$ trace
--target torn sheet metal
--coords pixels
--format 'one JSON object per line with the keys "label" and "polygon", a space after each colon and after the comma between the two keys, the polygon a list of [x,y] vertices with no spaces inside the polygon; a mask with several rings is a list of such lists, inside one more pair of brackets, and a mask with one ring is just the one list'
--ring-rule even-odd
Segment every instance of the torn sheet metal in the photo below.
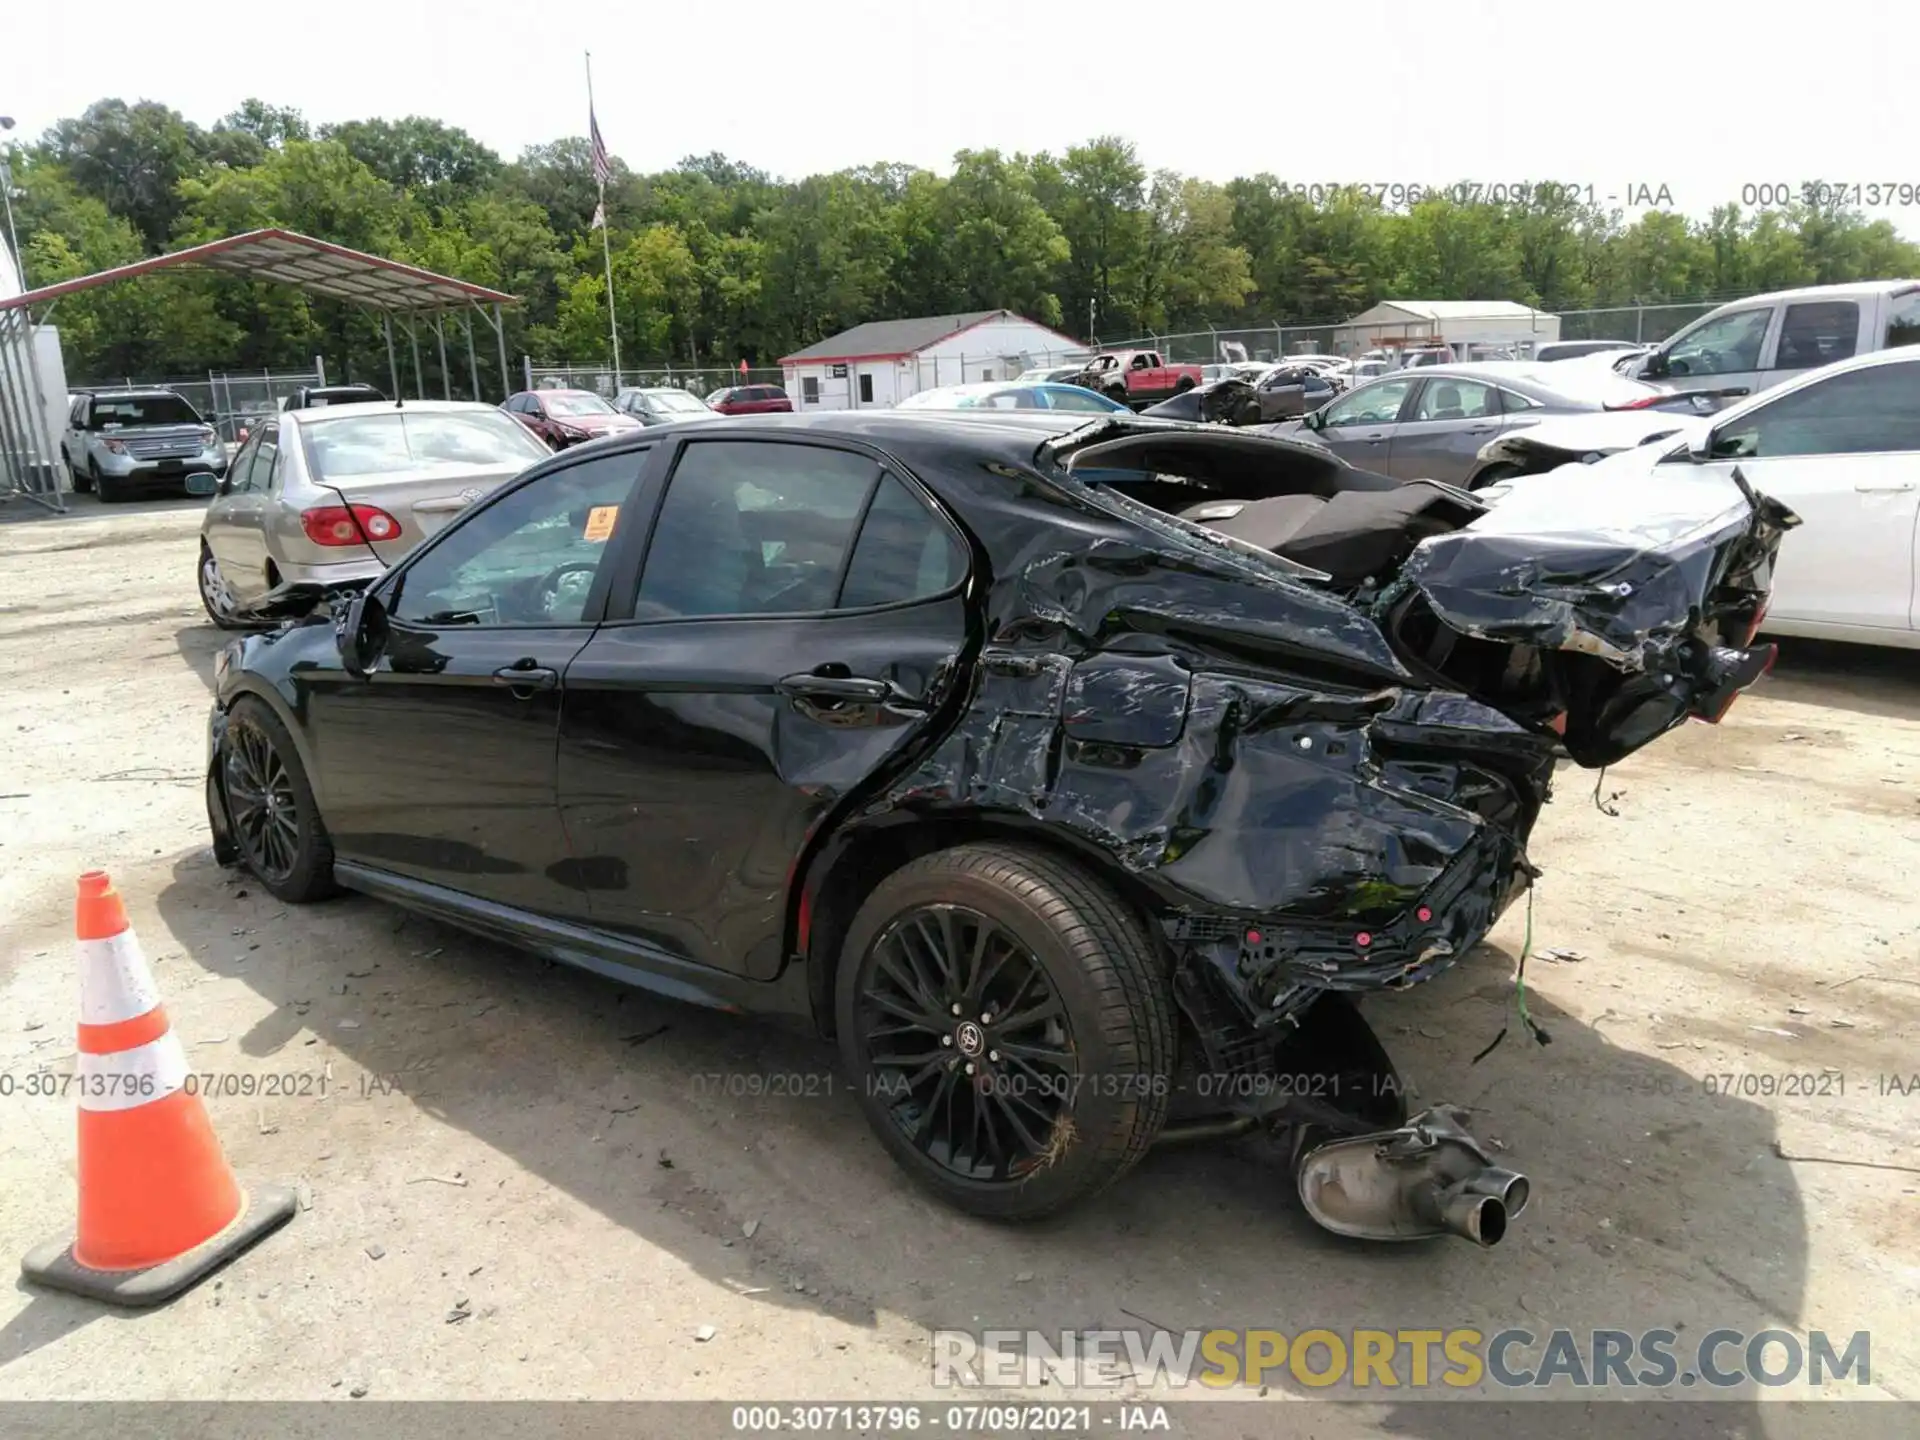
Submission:
{"label": "torn sheet metal", "polygon": [[1444,622],[1464,635],[1593,655],[1624,671],[1657,669],[1707,612],[1745,592],[1765,594],[1779,534],[1798,521],[1786,508],[1737,484],[1679,466],[1636,477],[1571,468],[1528,479],[1465,529],[1422,541],[1402,571],[1402,583],[1420,590]]}

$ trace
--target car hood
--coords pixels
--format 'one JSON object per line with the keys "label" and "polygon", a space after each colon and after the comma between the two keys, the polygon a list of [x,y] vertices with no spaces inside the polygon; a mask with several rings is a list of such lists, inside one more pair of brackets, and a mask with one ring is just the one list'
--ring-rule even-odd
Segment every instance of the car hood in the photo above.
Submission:
{"label": "car hood", "polygon": [[600,414],[583,415],[559,415],[552,417],[554,422],[562,427],[597,434],[641,428],[641,422],[634,417],[623,414],[604,415]]}
{"label": "car hood", "polygon": [[118,424],[87,432],[91,438],[102,440],[109,439],[197,439],[210,427],[202,422],[170,422],[166,423],[122,425]]}

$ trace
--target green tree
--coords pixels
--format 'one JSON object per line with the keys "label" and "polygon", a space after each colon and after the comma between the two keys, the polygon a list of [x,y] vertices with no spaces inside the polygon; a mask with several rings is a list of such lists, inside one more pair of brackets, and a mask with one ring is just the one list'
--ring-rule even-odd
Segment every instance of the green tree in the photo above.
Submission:
{"label": "green tree", "polygon": [[116,98],[93,103],[80,117],[58,121],[42,140],[43,153],[63,166],[75,184],[133,223],[150,249],[164,248],[181,208],[178,186],[204,168],[208,146],[205,134],[172,109],[148,100],[131,105]]}
{"label": "green tree", "polygon": [[425,117],[410,116],[397,121],[381,119],[357,120],[324,128],[322,138],[340,143],[354,159],[392,187],[441,204],[467,199],[483,191],[502,167],[498,155],[462,129]]}
{"label": "green tree", "polygon": [[1052,288],[1054,274],[1067,262],[1071,250],[1056,224],[1037,200],[1024,156],[1005,158],[996,150],[958,152],[953,175],[941,190],[936,216],[955,259],[950,271],[956,308],[964,310],[1008,308],[1047,324],[1058,324],[1062,307]]}
{"label": "green tree", "polygon": [[1116,334],[1142,323],[1121,293],[1123,278],[1140,264],[1146,224],[1145,171],[1131,142],[1111,134],[1069,149],[1057,164],[1042,155],[1036,162],[1036,170],[1070,251],[1061,289],[1064,307],[1077,325],[1093,315],[1102,331]]}

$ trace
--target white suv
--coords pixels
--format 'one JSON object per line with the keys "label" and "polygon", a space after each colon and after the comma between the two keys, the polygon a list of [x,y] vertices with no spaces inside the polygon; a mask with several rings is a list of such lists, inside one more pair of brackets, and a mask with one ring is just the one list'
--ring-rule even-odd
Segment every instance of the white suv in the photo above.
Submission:
{"label": "white suv", "polygon": [[1679,390],[1762,391],[1814,368],[1858,355],[1920,342],[1920,280],[1908,279],[1821,286],[1760,295],[1721,306],[1674,335],[1622,373]]}

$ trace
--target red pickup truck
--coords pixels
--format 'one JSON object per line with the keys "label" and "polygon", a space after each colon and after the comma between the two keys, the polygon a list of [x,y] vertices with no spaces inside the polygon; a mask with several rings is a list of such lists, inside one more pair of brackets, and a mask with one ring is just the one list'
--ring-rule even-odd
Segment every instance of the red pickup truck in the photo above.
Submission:
{"label": "red pickup truck", "polygon": [[1202,368],[1198,365],[1168,365],[1157,351],[1115,351],[1094,356],[1080,373],[1068,382],[1092,389],[1136,408],[1157,402],[1192,388],[1202,382]]}

